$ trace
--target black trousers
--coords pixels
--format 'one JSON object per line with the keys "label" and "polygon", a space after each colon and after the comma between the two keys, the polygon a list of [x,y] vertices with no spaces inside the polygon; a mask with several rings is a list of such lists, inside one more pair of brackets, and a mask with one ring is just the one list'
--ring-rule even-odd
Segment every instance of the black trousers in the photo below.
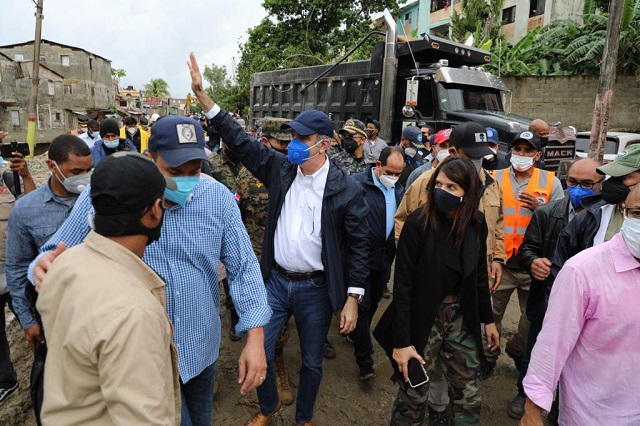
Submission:
{"label": "black trousers", "polygon": [[369,368],[373,367],[373,360],[371,356],[373,348],[371,335],[370,331],[371,323],[376,311],[387,283],[390,277],[391,267],[384,270],[370,270],[369,279],[369,288],[365,295],[363,300],[358,307],[358,318],[356,326],[354,330],[350,335],[355,347],[354,352],[355,357],[360,369]]}
{"label": "black trousers", "polygon": [[5,306],[8,306],[11,311],[13,312],[12,300],[8,291],[7,293],[0,295],[0,388],[9,388],[14,386],[17,381],[17,376],[11,361],[10,354],[10,349],[5,328],[6,327],[5,318]]}

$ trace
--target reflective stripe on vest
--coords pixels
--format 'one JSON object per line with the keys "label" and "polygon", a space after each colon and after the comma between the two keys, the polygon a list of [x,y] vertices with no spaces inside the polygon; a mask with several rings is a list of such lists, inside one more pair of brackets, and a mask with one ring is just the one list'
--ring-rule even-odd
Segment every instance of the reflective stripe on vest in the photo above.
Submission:
{"label": "reflective stripe on vest", "polygon": [[[525,232],[533,214],[533,212],[521,205],[514,195],[514,191],[511,182],[509,169],[494,170],[492,174],[495,180],[500,182],[503,194],[504,232],[504,239],[506,252],[509,259],[517,254],[518,250],[524,239]],[[524,191],[535,196],[537,200],[544,204],[548,203],[552,192],[555,173],[535,168],[533,173]]]}

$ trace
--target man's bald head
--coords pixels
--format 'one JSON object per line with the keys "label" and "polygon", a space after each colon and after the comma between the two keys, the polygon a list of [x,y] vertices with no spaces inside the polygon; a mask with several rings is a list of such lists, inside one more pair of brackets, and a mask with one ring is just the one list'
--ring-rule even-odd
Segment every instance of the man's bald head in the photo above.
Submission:
{"label": "man's bald head", "polygon": [[529,128],[528,130],[540,137],[548,137],[550,130],[550,126],[543,120],[539,119],[535,119],[530,123]]}
{"label": "man's bald head", "polygon": [[600,189],[603,176],[598,173],[596,169],[602,164],[594,159],[586,158],[576,161],[571,165],[568,171],[567,182],[567,187],[575,186],[580,184],[584,187],[591,185],[595,193],[598,193]]}

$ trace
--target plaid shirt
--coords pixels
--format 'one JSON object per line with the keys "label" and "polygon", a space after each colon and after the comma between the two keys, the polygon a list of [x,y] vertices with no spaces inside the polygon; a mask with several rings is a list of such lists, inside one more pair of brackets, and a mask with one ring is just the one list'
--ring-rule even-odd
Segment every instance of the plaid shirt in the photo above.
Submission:
{"label": "plaid shirt", "polygon": [[[220,260],[225,265],[229,279],[231,295],[240,318],[236,331],[241,332],[264,325],[269,321],[271,314],[259,266],[233,196],[226,187],[202,174],[200,181],[194,190],[193,197],[184,208],[178,205],[168,208],[165,212],[161,238],[147,247],[142,259],[166,280],[167,312],[174,327],[174,343],[179,353],[179,370],[182,381],[186,383],[218,359],[221,337],[218,268]],[[59,241],[64,241],[68,247],[81,243],[90,230],[87,218],[93,211],[88,188],[80,195],[69,218],[41,249],[41,253],[53,250]],[[33,282],[33,268],[37,259],[29,268],[29,278]]]}

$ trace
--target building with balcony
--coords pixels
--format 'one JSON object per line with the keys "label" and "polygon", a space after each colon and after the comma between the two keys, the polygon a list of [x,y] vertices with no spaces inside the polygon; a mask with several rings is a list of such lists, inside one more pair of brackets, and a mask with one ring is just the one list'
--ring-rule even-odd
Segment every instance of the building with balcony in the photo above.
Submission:
{"label": "building with balcony", "polygon": [[[570,19],[580,23],[585,0],[505,0],[502,12],[502,27],[501,32],[510,43],[514,43],[521,39],[530,31],[538,27],[546,25],[555,20]],[[448,37],[453,12],[463,13],[463,4],[461,0],[416,0],[405,5],[401,9],[397,19],[398,31],[400,35],[421,37],[427,34]]]}

